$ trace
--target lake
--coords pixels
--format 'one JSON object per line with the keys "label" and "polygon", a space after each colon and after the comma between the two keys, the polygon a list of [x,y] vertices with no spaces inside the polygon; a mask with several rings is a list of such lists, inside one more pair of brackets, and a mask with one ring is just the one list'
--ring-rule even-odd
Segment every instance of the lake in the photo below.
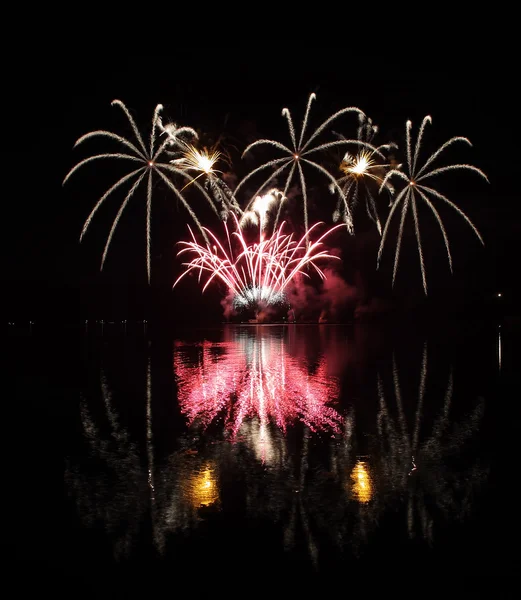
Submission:
{"label": "lake", "polygon": [[34,573],[33,586],[69,586],[70,593],[86,592],[87,597],[117,597],[166,585],[179,592],[181,580],[190,594],[279,593],[285,584],[293,594],[334,589],[343,593],[372,586],[424,596],[451,580],[480,588],[483,578],[497,578],[504,599],[515,588],[518,568],[519,503],[514,481],[517,472],[519,424],[519,326],[507,323],[411,324],[223,325],[166,330],[144,323],[92,323],[65,331],[12,328],[7,337],[8,408],[14,405],[14,415],[5,422],[13,472],[11,491],[15,565],[22,574]]}

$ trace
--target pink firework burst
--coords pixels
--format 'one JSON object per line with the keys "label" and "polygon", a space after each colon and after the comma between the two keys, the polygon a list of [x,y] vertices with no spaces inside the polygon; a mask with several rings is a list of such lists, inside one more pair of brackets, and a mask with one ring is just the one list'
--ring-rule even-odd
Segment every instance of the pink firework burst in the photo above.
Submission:
{"label": "pink firework burst", "polygon": [[178,256],[188,254],[193,258],[188,262],[184,262],[185,270],[174,283],[174,288],[182,278],[192,271],[198,271],[199,281],[207,274],[202,292],[213,282],[223,282],[233,295],[234,309],[254,308],[285,303],[285,292],[290,282],[300,275],[310,277],[309,271],[315,272],[323,279],[327,278],[316,262],[331,259],[341,260],[336,256],[330,254],[324,246],[324,239],[343,225],[338,225],[328,229],[313,242],[312,237],[323,222],[315,223],[301,239],[295,239],[292,233],[286,234],[284,221],[271,236],[265,237],[261,227],[258,242],[248,243],[242,231],[237,217],[233,214],[236,230],[230,235],[227,223],[224,224],[226,235],[226,242],[224,246],[211,230],[204,228],[210,242],[203,245],[198,242],[190,226],[191,241],[178,242],[184,247],[178,252]]}

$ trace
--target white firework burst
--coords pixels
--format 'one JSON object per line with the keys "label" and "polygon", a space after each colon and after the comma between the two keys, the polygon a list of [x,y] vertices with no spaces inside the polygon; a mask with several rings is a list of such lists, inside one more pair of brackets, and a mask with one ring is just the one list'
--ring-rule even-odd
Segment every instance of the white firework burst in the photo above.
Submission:
{"label": "white firework burst", "polygon": [[426,116],[421,123],[413,154],[412,147],[411,134],[412,124],[410,120],[406,122],[406,155],[407,173],[395,168],[389,171],[383,180],[380,189],[387,185],[390,177],[399,177],[406,183],[405,187],[400,191],[392,202],[390,211],[385,224],[378,253],[377,264],[379,266],[391,221],[397,209],[401,205],[401,215],[395,253],[393,273],[393,286],[399,263],[400,250],[406,216],[410,208],[412,212],[418,248],[424,292],[427,296],[427,287],[425,267],[420,234],[417,202],[422,201],[432,212],[440,228],[444,241],[450,269],[452,273],[452,258],[447,234],[440,215],[433,201],[439,200],[451,206],[470,226],[482,244],[484,243],[480,233],[465,213],[443,194],[426,184],[426,180],[442,173],[455,170],[469,170],[475,172],[488,182],[487,176],[477,167],[467,164],[454,164],[436,168],[432,168],[433,163],[445,149],[457,142],[463,142],[470,146],[471,142],[465,137],[453,137],[446,142],[428,158],[421,167],[418,162],[422,139],[426,125],[432,123],[431,116]]}
{"label": "white firework burst", "polygon": [[[187,137],[197,138],[197,132],[189,127],[179,127],[172,123],[163,126],[160,115],[163,105],[157,104],[153,115],[150,136],[147,145],[139,131],[133,118],[125,104],[119,100],[114,100],[111,104],[122,109],[129,122],[135,138],[135,142],[109,131],[99,130],[85,134],[76,141],[75,147],[93,138],[101,137],[109,139],[124,147],[125,152],[116,152],[97,154],[82,160],[69,171],[64,180],[63,185],[81,167],[94,161],[107,158],[127,161],[136,164],[137,168],[124,175],[104,193],[86,219],[80,237],[81,242],[94,216],[103,203],[119,188],[127,184],[129,189],[115,217],[105,244],[100,270],[102,270],[115,231],[123,212],[142,183],[146,185],[146,252],[148,281],[150,284],[151,266],[151,216],[153,177],[156,176],[167,185],[184,206],[204,236],[206,235],[195,213],[180,189],[172,180],[171,176],[178,176],[196,186],[210,204],[214,212],[219,215],[213,200],[204,189],[185,168],[180,168],[168,162],[163,162],[161,158],[165,151],[176,146],[184,147]],[[166,138],[157,144],[158,132],[166,134]]]}
{"label": "white firework burst", "polygon": [[[359,140],[350,140],[344,139],[323,143],[313,146],[312,144],[320,134],[324,132],[331,123],[340,116],[351,112],[359,114],[364,114],[358,107],[347,107],[338,111],[327,119],[306,139],[306,132],[311,105],[316,96],[313,92],[309,97],[300,135],[297,137],[289,108],[282,109],[282,115],[287,120],[291,142],[291,147],[275,140],[265,139],[260,139],[247,146],[242,156],[261,145],[270,145],[283,152],[285,156],[271,160],[253,170],[244,177],[235,190],[235,195],[251,177],[266,169],[272,169],[271,175],[258,187],[244,211],[249,211],[251,205],[263,188],[285,172],[286,178],[282,195],[286,197],[294,176],[298,175],[303,201],[304,224],[305,232],[309,230],[308,219],[307,196],[307,188],[303,165],[310,167],[322,174],[339,194],[344,198],[344,193],[338,184],[334,176],[323,166],[311,159],[311,155],[331,148],[349,144],[367,145]],[[346,219],[346,225],[349,231],[353,230],[351,217],[350,213]],[[273,226],[277,227],[280,216],[281,204]]]}

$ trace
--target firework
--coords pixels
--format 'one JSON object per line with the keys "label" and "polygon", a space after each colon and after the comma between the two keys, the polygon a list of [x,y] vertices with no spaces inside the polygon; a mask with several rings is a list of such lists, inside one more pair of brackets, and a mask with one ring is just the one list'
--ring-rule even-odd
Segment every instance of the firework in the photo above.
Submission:
{"label": "firework", "polygon": [[[258,193],[272,181],[289,168],[282,195],[286,196],[293,179],[297,171],[303,199],[304,226],[307,233],[308,229],[307,188],[303,167],[303,163],[312,167],[326,177],[335,191],[344,199],[344,193],[331,173],[321,165],[310,159],[310,155],[337,146],[351,144],[366,145],[359,140],[351,140],[343,139],[312,146],[312,142],[336,119],[342,115],[351,112],[363,114],[361,110],[355,107],[346,107],[336,112],[325,121],[305,140],[305,137],[311,105],[316,96],[313,92],[309,98],[298,142],[290,111],[286,107],[282,111],[282,116],[287,118],[292,148],[275,140],[263,139],[258,140],[247,146],[243,153],[243,156],[254,148],[264,144],[270,145],[286,154],[284,158],[276,158],[256,168],[245,176],[236,188],[235,193],[253,176],[266,169],[274,169],[253,195],[253,198],[246,208],[248,211]],[[352,232],[352,220],[349,213],[346,217],[347,228]],[[275,221],[275,228],[278,224],[282,204],[281,203]]]}
{"label": "firework", "polygon": [[[216,172],[214,166],[220,156],[220,152],[210,152],[206,149],[200,150],[191,145],[186,145],[186,149],[181,158],[172,160],[170,162],[186,169],[191,169],[200,172],[199,177],[204,174],[209,175]],[[187,186],[191,183],[190,181]]]}
{"label": "firework", "polygon": [[[208,275],[203,291],[214,281],[222,281],[234,295],[233,303],[235,309],[248,308],[258,309],[261,305],[277,305],[285,302],[285,291],[288,286],[299,274],[309,278],[310,267],[324,280],[326,276],[316,263],[320,259],[341,259],[328,253],[323,247],[323,240],[342,225],[337,225],[327,230],[312,243],[310,237],[322,223],[315,223],[301,239],[295,240],[293,234],[284,233],[284,221],[271,236],[264,238],[261,231],[258,243],[248,244],[240,227],[239,219],[233,215],[237,230],[230,235],[227,224],[224,224],[227,242],[226,248],[211,231],[205,228],[207,235],[213,241],[204,246],[198,243],[189,226],[192,242],[179,242],[183,247],[177,256],[188,253],[195,256],[191,261],[182,264],[187,268],[174,283],[174,287],[185,276],[192,271],[199,271],[199,282],[204,272]],[[232,245],[232,236],[238,243],[238,251],[234,251]]]}
{"label": "firework", "polygon": [[[121,108],[129,121],[137,143],[110,131],[98,130],[83,135],[75,142],[75,147],[93,138],[100,137],[108,138],[124,147],[126,152],[117,152],[97,154],[81,161],[70,170],[63,181],[64,185],[79,168],[96,160],[110,158],[138,163],[139,167],[122,177],[103,194],[85,221],[80,237],[81,242],[96,212],[112,193],[125,184],[131,186],[114,220],[105,245],[101,263],[102,270],[116,228],[124,210],[142,182],[146,182],[147,193],[146,226],[147,246],[146,250],[148,282],[150,283],[151,241],[151,216],[153,176],[158,176],[182,203],[202,233],[206,235],[199,220],[177,185],[171,180],[170,176],[177,175],[195,185],[207,200],[216,214],[219,213],[212,199],[204,189],[190,174],[187,169],[180,168],[168,162],[163,162],[161,156],[170,148],[177,146],[186,147],[186,137],[198,138],[195,130],[189,127],[178,127],[174,123],[163,126],[160,114],[163,107],[160,103],[155,107],[149,141],[147,146],[134,120],[124,103],[116,99],[111,104]],[[156,145],[158,131],[166,134],[166,138]]]}
{"label": "firework", "polygon": [[270,212],[273,208],[277,201],[280,203],[284,202],[285,198],[281,192],[275,188],[274,188],[262,196],[257,196],[250,209],[243,213],[240,224],[243,229],[247,224],[252,224],[259,227],[259,233],[262,240],[268,221]]}
{"label": "firework", "polygon": [[[343,195],[339,195],[336,209],[333,215],[334,223],[341,218],[346,223],[351,219],[355,208],[361,196],[365,196],[367,214],[376,225],[381,236],[382,231],[375,200],[369,183],[375,181],[380,189],[384,181],[385,174],[390,164],[382,163],[385,159],[383,152],[398,147],[393,143],[384,144],[377,147],[372,146],[373,140],[379,128],[371,122],[373,121],[361,113],[357,139],[367,143],[367,147],[362,148],[355,154],[345,153],[339,166],[343,174],[337,182],[342,189]],[[386,181],[383,186],[392,197],[394,189],[390,181]],[[336,189],[330,184],[330,192],[335,193]],[[342,135],[336,134],[341,139],[345,139]]]}
{"label": "firework", "polygon": [[199,173],[196,177],[185,185],[182,191],[201,177],[205,176],[205,187],[211,191],[216,201],[221,204],[221,216],[222,220],[226,220],[230,211],[239,214],[243,213],[234,198],[233,193],[223,180],[217,176],[218,171],[215,167],[215,165],[222,155],[220,151],[204,149],[200,150],[190,144],[182,144],[183,149],[182,156],[174,159],[170,161],[173,165],[186,171],[194,171]]}
{"label": "firework", "polygon": [[466,214],[443,194],[423,183],[429,178],[448,171],[464,169],[473,171],[481,176],[488,182],[488,178],[481,170],[474,166],[466,164],[455,164],[432,169],[432,164],[446,148],[457,142],[464,142],[471,147],[471,143],[466,137],[453,137],[446,142],[426,160],[421,168],[418,163],[423,134],[427,124],[432,122],[431,116],[425,116],[420,127],[413,154],[411,136],[412,122],[407,120],[406,127],[406,137],[407,173],[397,169],[390,170],[383,180],[380,189],[387,185],[390,178],[394,176],[401,178],[406,184],[393,201],[383,232],[378,254],[377,262],[379,266],[391,219],[399,206],[401,206],[401,214],[393,270],[393,286],[398,266],[405,219],[410,206],[412,211],[420,261],[421,271],[424,291],[427,295],[427,287],[425,267],[420,235],[417,201],[423,201],[431,210],[439,225],[444,241],[450,268],[452,273],[452,259],[447,234],[441,218],[431,199],[440,200],[452,207],[470,226],[482,244],[484,243],[480,234]]}

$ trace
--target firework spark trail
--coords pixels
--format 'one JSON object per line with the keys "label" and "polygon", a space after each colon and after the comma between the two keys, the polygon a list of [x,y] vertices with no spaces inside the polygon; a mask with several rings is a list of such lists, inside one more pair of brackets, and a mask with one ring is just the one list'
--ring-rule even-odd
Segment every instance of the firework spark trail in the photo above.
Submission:
{"label": "firework spark trail", "polygon": [[193,241],[178,243],[184,246],[179,252],[178,256],[187,253],[195,254],[195,258],[183,264],[186,269],[175,282],[173,288],[185,276],[193,270],[199,270],[199,282],[204,271],[210,275],[203,287],[203,293],[210,283],[216,279],[220,280],[235,294],[234,303],[237,307],[244,306],[257,306],[262,302],[268,305],[283,302],[285,290],[292,280],[299,274],[309,277],[305,267],[312,267],[321,278],[325,278],[323,271],[315,264],[318,259],[340,259],[323,250],[323,240],[342,225],[338,225],[329,229],[313,242],[308,238],[321,223],[315,223],[299,241],[293,240],[293,234],[283,234],[284,221],[272,236],[265,239],[261,235],[259,243],[249,245],[244,237],[237,217],[233,214],[237,231],[232,233],[238,241],[241,250],[236,256],[232,249],[229,232],[225,222],[225,228],[230,250],[226,250],[217,238],[209,229],[205,230],[214,243],[203,246],[198,243],[191,229],[189,228]]}
{"label": "firework spark trail", "polygon": [[[365,146],[371,146],[362,141],[345,139],[328,142],[311,147],[311,143],[336,119],[347,113],[352,112],[363,114],[361,110],[355,107],[346,107],[336,112],[323,122],[305,142],[305,137],[311,105],[316,96],[313,92],[309,97],[303,122],[298,142],[290,111],[286,107],[282,111],[282,115],[287,121],[292,148],[274,140],[266,139],[260,139],[247,146],[242,156],[258,146],[263,145],[269,145],[285,153],[287,157],[274,159],[269,161],[253,170],[244,177],[235,190],[234,196],[250,178],[268,168],[275,168],[268,178],[256,190],[246,208],[247,211],[260,191],[290,166],[289,172],[284,187],[283,196],[286,197],[294,175],[297,169],[303,200],[304,223],[305,231],[308,231],[308,217],[307,186],[302,164],[307,164],[327,178],[333,188],[343,198],[344,194],[333,175],[321,165],[309,158],[310,154],[343,145],[354,144]],[[349,231],[352,232],[352,225],[351,214],[346,220],[346,225]],[[275,221],[275,229],[280,219],[281,203]]]}
{"label": "firework spark trail", "polygon": [[398,177],[404,181],[406,185],[394,200],[386,222],[382,236],[377,259],[377,267],[379,267],[391,220],[399,203],[402,202],[402,210],[398,235],[396,244],[392,284],[394,283],[397,271],[405,218],[410,205],[413,215],[415,232],[418,248],[424,293],[427,295],[427,286],[426,273],[420,235],[417,201],[423,201],[432,212],[441,230],[448,258],[450,269],[452,273],[452,260],[447,233],[437,210],[429,197],[442,201],[450,206],[467,222],[482,244],[483,240],[477,229],[465,213],[447,197],[431,187],[424,185],[425,180],[436,175],[454,170],[469,170],[478,174],[488,182],[487,176],[477,167],[467,164],[455,164],[427,170],[444,150],[456,142],[463,142],[470,146],[471,142],[465,137],[453,137],[446,142],[428,158],[422,166],[418,168],[418,163],[422,141],[426,125],[432,123],[431,116],[426,116],[422,121],[413,152],[411,135],[412,125],[411,121],[406,121],[406,153],[408,174],[395,168],[388,172],[381,182],[380,190],[384,189],[391,177]]}
{"label": "firework spark trail", "polygon": [[[151,221],[152,199],[152,174],[158,175],[182,203],[204,236],[206,235],[199,220],[186,199],[178,188],[167,175],[177,176],[193,184],[208,202],[215,213],[220,215],[211,197],[186,169],[178,168],[171,164],[159,161],[162,155],[170,146],[187,145],[183,138],[188,135],[197,138],[197,133],[191,127],[178,127],[174,125],[163,126],[160,117],[162,105],[158,103],[154,112],[148,148],[132,116],[124,103],[115,99],[111,104],[120,108],[126,116],[137,141],[137,145],[128,139],[112,132],[103,130],[97,130],[81,136],[73,146],[76,147],[91,139],[99,137],[106,138],[121,145],[132,153],[115,152],[98,154],[82,160],[71,169],[63,180],[64,185],[78,169],[97,160],[109,158],[141,163],[140,167],[123,176],[102,195],[86,219],[80,237],[81,242],[96,212],[112,194],[124,184],[135,179],[114,220],[104,249],[100,270],[103,269],[107,254],[116,228],[123,212],[147,173],[146,210],[147,277],[150,284],[151,268]],[[166,139],[155,148],[158,129],[167,134]]]}
{"label": "firework spark trail", "polygon": [[[134,183],[127,194],[114,220],[105,245],[101,263],[101,271],[103,268],[111,241],[122,214],[131,198],[146,174],[143,172]],[[147,203],[147,264],[149,264],[150,231],[148,224],[149,201]],[[150,185],[150,174],[149,172],[149,187]],[[83,231],[82,236],[83,238]]]}
{"label": "firework spark trail", "polygon": [[[358,140],[366,143],[367,147],[363,147],[354,155],[349,152],[345,153],[340,165],[343,175],[337,182],[341,187],[344,194],[339,196],[333,218],[334,223],[341,217],[346,223],[354,218],[354,210],[362,193],[362,187],[365,197],[365,205],[368,216],[376,225],[381,236],[382,230],[375,199],[371,190],[370,181],[376,182],[379,188],[382,185],[386,170],[390,167],[390,163],[385,163],[385,156],[383,152],[392,149],[397,149],[396,144],[392,143],[374,146],[373,141],[378,129],[366,115],[360,114],[357,136]],[[392,198],[394,188],[389,180],[384,187]],[[343,135],[333,132],[340,139],[346,139]],[[330,192],[335,194],[335,188],[330,185]]]}

